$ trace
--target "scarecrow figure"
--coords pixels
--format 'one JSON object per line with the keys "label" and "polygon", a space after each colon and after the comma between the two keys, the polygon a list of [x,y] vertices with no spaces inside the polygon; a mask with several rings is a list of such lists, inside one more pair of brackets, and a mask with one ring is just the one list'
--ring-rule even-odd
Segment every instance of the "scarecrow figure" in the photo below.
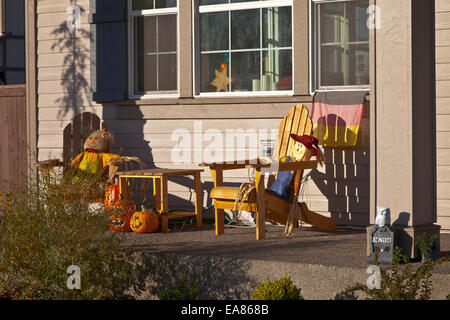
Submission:
{"label": "scarecrow figure", "polygon": [[87,171],[95,175],[101,175],[105,167],[109,165],[114,164],[112,167],[111,165],[109,174],[110,180],[120,164],[125,160],[125,157],[115,154],[109,153],[109,149],[113,142],[113,135],[106,129],[98,130],[91,133],[84,143],[84,151],[76,156],[71,163],[71,168]]}

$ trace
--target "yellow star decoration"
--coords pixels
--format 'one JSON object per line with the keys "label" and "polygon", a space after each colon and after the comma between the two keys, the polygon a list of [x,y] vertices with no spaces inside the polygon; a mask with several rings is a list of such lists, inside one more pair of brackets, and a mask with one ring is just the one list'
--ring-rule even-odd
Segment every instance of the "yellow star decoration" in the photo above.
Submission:
{"label": "yellow star decoration", "polygon": [[216,69],[215,72],[216,77],[210,84],[215,87],[217,88],[217,92],[219,92],[223,90],[228,93],[228,89],[229,79],[227,76],[227,67],[226,67],[221,71],[220,71]]}

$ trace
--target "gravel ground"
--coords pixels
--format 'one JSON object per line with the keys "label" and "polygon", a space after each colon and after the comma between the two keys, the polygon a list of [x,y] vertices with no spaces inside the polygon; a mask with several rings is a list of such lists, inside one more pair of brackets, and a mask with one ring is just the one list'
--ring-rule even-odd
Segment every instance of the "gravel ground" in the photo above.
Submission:
{"label": "gravel ground", "polygon": [[[280,278],[288,274],[296,285],[302,289],[302,295],[307,299],[332,299],[336,293],[356,282],[366,283],[367,278],[366,269],[369,265],[366,261],[366,230],[339,229],[338,233],[328,233],[305,227],[294,230],[290,238],[282,237],[284,227],[266,225],[266,238],[259,241],[255,240],[255,228],[245,227],[225,229],[225,234],[216,237],[213,225],[205,225],[200,228],[189,226],[163,233],[141,234],[127,233],[123,243],[124,247],[130,248],[145,260],[152,276],[145,280],[142,289],[135,294],[142,299],[153,299],[158,290],[169,287],[174,279],[181,279],[185,276],[189,279],[199,279],[200,299],[249,299],[249,294],[256,285],[268,279]],[[444,299],[450,291],[450,262],[436,267],[433,271],[433,299]],[[450,256],[450,233],[441,233],[441,256]],[[411,263],[416,267],[420,263]]]}

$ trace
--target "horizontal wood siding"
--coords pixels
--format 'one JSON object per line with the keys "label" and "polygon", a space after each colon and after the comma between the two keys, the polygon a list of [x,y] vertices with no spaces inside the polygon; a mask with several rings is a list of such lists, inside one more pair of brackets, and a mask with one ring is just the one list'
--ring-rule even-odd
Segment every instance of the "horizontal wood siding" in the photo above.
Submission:
{"label": "horizontal wood siding", "polygon": [[[84,9],[81,19],[82,29],[73,33],[63,28],[67,17],[66,9],[72,2],[68,0],[39,0],[37,13],[38,35],[38,116],[39,124],[38,155],[40,160],[62,157],[63,131],[77,113],[88,111],[97,114],[115,135],[116,145],[112,151],[141,158],[149,167],[186,168],[198,168],[195,157],[207,148],[215,147],[214,142],[208,139],[208,133],[220,132],[225,139],[227,130],[243,130],[236,136],[243,139],[250,128],[257,132],[269,132],[277,127],[291,106],[301,103],[311,106],[311,96],[280,97],[226,98],[220,99],[208,98],[158,99],[101,104],[89,101],[90,72],[89,49],[89,27],[86,22],[89,11],[89,0],[74,1]],[[312,210],[336,218],[340,224],[360,226],[369,224],[369,110],[365,110],[361,128],[360,147],[353,149],[324,149],[327,159],[326,165],[312,172],[309,180],[305,184],[304,200]],[[169,184],[170,197],[169,204],[176,207],[193,203],[193,182],[191,177],[170,179]],[[225,183],[238,186],[248,180],[248,170],[225,171]],[[204,206],[211,206],[211,201],[207,195],[212,186],[211,173],[207,169],[201,175],[204,188]],[[235,155],[238,159],[258,154],[259,146],[253,147],[247,142],[243,148],[237,148]],[[175,147],[189,155],[187,163],[174,163]],[[188,145],[177,132],[189,133],[191,141]],[[225,146],[215,151],[225,153],[234,148]],[[210,210],[205,216],[213,217]],[[201,125],[201,132],[194,129]]]}
{"label": "horizontal wood siding", "polygon": [[436,91],[437,99],[436,104],[437,117],[436,121],[437,157],[437,223],[444,229],[450,229],[450,0],[436,0]]}

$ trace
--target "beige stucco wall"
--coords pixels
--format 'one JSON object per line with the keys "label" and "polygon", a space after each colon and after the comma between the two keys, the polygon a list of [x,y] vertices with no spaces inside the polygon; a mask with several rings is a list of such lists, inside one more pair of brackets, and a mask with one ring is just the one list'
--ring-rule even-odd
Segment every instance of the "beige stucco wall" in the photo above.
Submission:
{"label": "beige stucco wall", "polygon": [[[301,103],[312,105],[309,93],[308,27],[308,0],[294,1],[294,25],[295,95],[286,97],[220,98],[193,98],[192,69],[192,31],[188,28],[180,28],[180,67],[180,98],[120,102],[101,105],[90,101],[88,97],[90,81],[90,62],[89,25],[86,20],[89,13],[89,0],[74,1],[83,9],[81,18],[82,26],[75,34],[75,40],[70,40],[71,34],[64,28],[67,17],[66,9],[72,2],[68,0],[37,0],[38,70],[38,160],[62,156],[62,134],[64,127],[70,123],[75,114],[86,111],[96,113],[115,134],[117,144],[123,148],[123,154],[141,157],[149,166],[166,167],[198,167],[192,155],[192,163],[181,165],[172,163],[171,152],[178,143],[171,138],[174,130],[181,128],[193,133],[195,124],[201,123],[204,132],[212,128],[224,133],[227,129],[258,130],[276,129],[281,119],[291,106]],[[365,109],[361,132],[360,147],[353,149],[326,149],[327,165],[316,172],[306,186],[304,199],[312,210],[337,219],[341,224],[356,225],[365,225],[369,223],[369,110]],[[172,196],[168,206],[184,205],[193,199],[193,184],[190,178],[169,182],[169,191]],[[225,172],[225,181],[238,185],[249,179],[247,170]],[[191,26],[191,1],[182,0],[180,4],[180,23]],[[207,170],[202,175],[205,190],[204,206],[211,204],[207,194],[212,185],[211,173]],[[203,140],[202,147],[208,146],[210,142]],[[74,67],[67,73],[69,64]],[[113,151],[120,152],[117,146]]]}
{"label": "beige stucco wall", "polygon": [[[377,142],[376,149],[377,164],[376,181],[376,206],[387,206],[391,208],[392,218],[394,222],[401,212],[413,213],[412,202],[412,122],[411,93],[412,89],[411,58],[412,54],[411,49],[411,5],[410,1],[399,1],[379,0],[377,4],[381,13],[381,29],[376,31],[376,62],[377,66],[376,75],[376,138]],[[383,32],[386,30],[392,30],[392,32]]]}
{"label": "beige stucco wall", "polygon": [[436,105],[437,117],[436,121],[437,139],[437,209],[438,219],[437,224],[441,225],[443,228],[450,229],[450,0],[436,0],[436,96]]}

